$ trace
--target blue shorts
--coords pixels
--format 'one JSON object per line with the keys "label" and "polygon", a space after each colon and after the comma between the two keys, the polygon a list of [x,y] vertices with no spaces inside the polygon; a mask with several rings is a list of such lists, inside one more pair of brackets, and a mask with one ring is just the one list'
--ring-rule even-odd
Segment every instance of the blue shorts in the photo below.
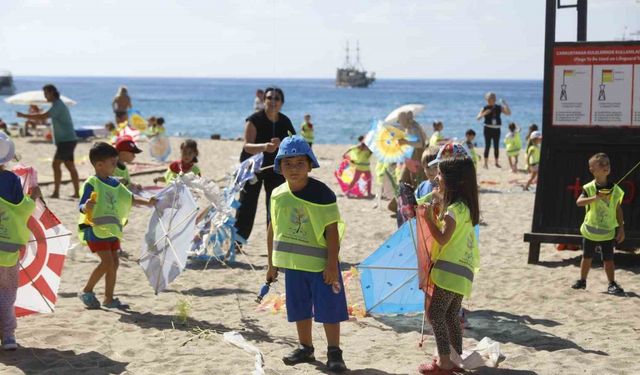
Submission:
{"label": "blue shorts", "polygon": [[322,272],[311,272],[285,269],[285,282],[286,298],[287,318],[289,322],[294,322],[314,318],[315,321],[321,323],[338,323],[349,319],[343,282],[341,272],[339,272],[340,292],[335,294],[332,286],[324,283]]}

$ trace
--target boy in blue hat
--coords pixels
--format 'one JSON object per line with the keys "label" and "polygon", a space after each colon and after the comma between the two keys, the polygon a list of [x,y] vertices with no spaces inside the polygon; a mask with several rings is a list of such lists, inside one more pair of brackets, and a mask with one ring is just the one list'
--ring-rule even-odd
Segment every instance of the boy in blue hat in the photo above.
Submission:
{"label": "boy in blue hat", "polygon": [[323,183],[308,176],[311,169],[320,167],[308,143],[300,136],[289,136],[281,142],[274,164],[274,172],[284,175],[286,182],[273,190],[270,202],[270,220],[267,237],[268,261],[267,282],[275,281],[280,268],[284,269],[286,277],[285,281],[287,317],[289,322],[295,322],[300,346],[282,358],[285,364],[290,365],[315,361],[312,339],[312,317],[316,322],[323,323],[327,339],[327,366],[330,371],[339,372],[347,370],[339,345],[340,335],[340,322],[349,320],[344,289],[339,266],[338,253],[344,228],[344,224],[340,217],[335,194]]}

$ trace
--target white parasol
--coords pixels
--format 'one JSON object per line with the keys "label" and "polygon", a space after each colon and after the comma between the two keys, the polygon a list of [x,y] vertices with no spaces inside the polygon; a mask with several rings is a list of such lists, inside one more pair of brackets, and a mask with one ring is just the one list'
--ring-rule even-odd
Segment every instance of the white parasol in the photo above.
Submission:
{"label": "white parasol", "polygon": [[[4,100],[6,103],[14,105],[43,105],[50,104],[46,99],[42,90],[36,90],[34,91],[29,91],[20,93],[9,97]],[[66,105],[72,106],[76,104],[75,101],[67,97],[61,95],[60,98]]]}
{"label": "white parasol", "polygon": [[385,124],[392,124],[398,121],[399,114],[402,112],[412,112],[414,116],[425,110],[425,106],[421,104],[406,104],[395,109],[391,112],[387,116],[384,121]]}

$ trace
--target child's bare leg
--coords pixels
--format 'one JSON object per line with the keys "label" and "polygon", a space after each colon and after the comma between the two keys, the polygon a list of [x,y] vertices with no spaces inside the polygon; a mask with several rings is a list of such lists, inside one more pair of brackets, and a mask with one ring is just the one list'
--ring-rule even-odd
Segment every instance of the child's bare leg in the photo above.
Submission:
{"label": "child's bare leg", "polygon": [[327,342],[328,346],[339,347],[340,345],[340,323],[325,323],[324,326],[325,333],[327,338]]}
{"label": "child's bare leg", "polygon": [[517,167],[518,163],[518,156],[516,156],[518,155],[514,156],[514,160],[513,167],[514,172],[517,173],[518,171],[518,165]]}
{"label": "child's bare leg", "polygon": [[615,269],[614,262],[613,260],[605,260],[604,262],[603,260],[604,268],[605,272],[608,280],[610,283],[614,281],[614,273]]}
{"label": "child's bare leg", "polygon": [[97,283],[107,271],[113,268],[112,260],[111,256],[110,251],[99,251],[95,253],[100,257],[100,263],[94,270],[90,276],[88,281],[83,290],[84,293],[88,293],[93,292],[94,287]]}
{"label": "child's bare leg", "polygon": [[[580,270],[581,280],[586,280],[592,264],[592,258],[586,258],[583,256],[581,261],[581,265]],[[605,266],[605,270],[606,272],[606,268]]]}
{"label": "child's bare leg", "polygon": [[106,271],[105,276],[105,296],[103,304],[109,304],[113,299],[114,292],[116,279],[116,275],[119,262],[118,259],[117,251],[109,251],[106,252],[111,259],[111,267]]}
{"label": "child's bare leg", "polygon": [[298,334],[299,343],[310,347],[313,346],[312,339],[312,319],[305,319],[307,320],[296,321],[296,326]]}

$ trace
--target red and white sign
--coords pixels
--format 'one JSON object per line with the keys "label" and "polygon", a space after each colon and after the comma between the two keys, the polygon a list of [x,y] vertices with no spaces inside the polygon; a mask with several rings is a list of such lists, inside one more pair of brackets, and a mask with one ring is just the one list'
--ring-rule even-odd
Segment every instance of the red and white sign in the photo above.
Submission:
{"label": "red and white sign", "polygon": [[552,126],[625,126],[640,125],[640,46],[602,45],[588,45],[586,46],[560,46],[554,48],[553,63],[553,96]]}

